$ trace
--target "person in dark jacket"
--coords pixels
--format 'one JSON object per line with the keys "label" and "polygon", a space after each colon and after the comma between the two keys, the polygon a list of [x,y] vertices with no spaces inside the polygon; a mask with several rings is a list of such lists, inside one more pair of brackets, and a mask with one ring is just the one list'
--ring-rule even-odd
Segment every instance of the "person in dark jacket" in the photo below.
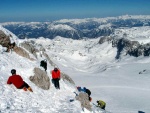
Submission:
{"label": "person in dark jacket", "polygon": [[84,89],[83,87],[84,91],[88,94],[89,97],[91,95],[91,91],[88,89],[84,87]]}
{"label": "person in dark jacket", "polygon": [[60,71],[56,66],[53,71],[52,69],[51,75],[52,73],[52,80],[56,89],[60,89],[59,81],[60,79]]}
{"label": "person in dark jacket", "polygon": [[22,89],[26,91],[27,91],[27,89],[32,92],[33,92],[33,91],[29,85],[24,81],[23,80],[21,76],[16,74],[16,70],[14,69],[12,69],[11,72],[12,76],[9,77],[7,83],[8,84],[12,84],[18,89]]}
{"label": "person in dark jacket", "polygon": [[85,87],[82,88],[78,86],[77,88],[79,92],[84,92],[88,94],[89,99],[90,103],[92,100],[91,96],[90,98],[91,92],[91,91]]}
{"label": "person in dark jacket", "polygon": [[40,62],[40,66],[44,68],[46,72],[47,68],[47,60],[45,60],[47,59],[43,60]]}

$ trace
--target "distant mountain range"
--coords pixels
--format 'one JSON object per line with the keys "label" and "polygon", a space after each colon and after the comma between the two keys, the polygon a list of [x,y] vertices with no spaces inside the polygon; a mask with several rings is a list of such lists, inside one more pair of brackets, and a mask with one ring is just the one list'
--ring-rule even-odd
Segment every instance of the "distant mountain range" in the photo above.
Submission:
{"label": "distant mountain range", "polygon": [[133,27],[150,26],[150,16],[141,16],[143,15],[133,16],[126,15],[124,16],[114,17],[102,18],[98,18],[78,19],[65,19],[57,21],[51,22],[13,22],[1,23],[1,25],[12,32],[16,35],[21,39],[26,38],[34,38],[43,37],[52,39],[56,37],[57,36],[59,36],[67,38],[77,39],[81,39],[85,37],[90,38],[96,38],[102,36],[108,36],[114,33],[115,29],[118,28],[116,29],[123,27],[129,27],[129,28]]}

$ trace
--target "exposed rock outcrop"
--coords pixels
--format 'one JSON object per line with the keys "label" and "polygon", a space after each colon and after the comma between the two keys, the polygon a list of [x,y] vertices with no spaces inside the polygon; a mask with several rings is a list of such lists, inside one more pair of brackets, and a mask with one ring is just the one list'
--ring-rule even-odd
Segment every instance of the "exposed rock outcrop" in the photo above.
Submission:
{"label": "exposed rock outcrop", "polygon": [[87,93],[85,93],[81,92],[80,94],[79,92],[79,95],[75,97],[76,99],[80,101],[82,109],[83,108],[85,108],[89,110],[90,112],[92,110],[91,106],[92,107],[90,104],[89,98]]}
{"label": "exposed rock outcrop", "polygon": [[99,43],[100,44],[101,44],[107,41],[110,42],[112,41],[112,37],[108,36],[104,36],[100,38]]}
{"label": "exposed rock outcrop", "polygon": [[14,43],[11,43],[10,38],[11,37],[13,37],[11,35],[7,36],[4,32],[0,30],[0,45],[2,45],[2,46],[7,48],[6,52],[9,52],[11,48],[12,50],[15,45],[16,45],[14,41]]}
{"label": "exposed rock outcrop", "polygon": [[102,44],[107,41],[108,43],[111,42],[112,42],[112,47],[116,47],[117,49],[117,53],[115,58],[118,59],[121,57],[122,52],[123,52],[127,55],[128,54],[131,56],[138,57],[142,55],[145,56],[150,56],[150,43],[145,44],[141,44],[137,41],[130,41],[129,39],[123,38],[115,39],[115,36],[114,38],[108,37],[101,37],[99,41],[99,44]]}
{"label": "exposed rock outcrop", "polygon": [[2,45],[4,47],[8,47],[11,42],[10,41],[9,35],[8,37],[4,32],[0,30],[0,45]]}
{"label": "exposed rock outcrop", "polygon": [[20,45],[32,54],[37,58],[36,52],[39,52],[39,50],[34,47],[30,42],[24,42],[20,44]]}
{"label": "exposed rock outcrop", "polygon": [[50,65],[51,63],[51,66],[55,66],[56,64],[52,62],[48,55],[44,52],[43,53],[43,54],[46,58],[48,61]]}
{"label": "exposed rock outcrop", "polygon": [[31,59],[29,53],[24,50],[23,48],[15,46],[13,49],[17,54],[23,57],[30,59],[30,60],[34,60],[32,57]]}
{"label": "exposed rock outcrop", "polygon": [[75,85],[74,81],[66,74],[65,73],[61,73],[61,76],[64,81],[66,80],[67,81],[70,83]]}
{"label": "exposed rock outcrop", "polygon": [[135,57],[138,57],[142,55],[145,56],[149,56],[150,54],[150,43],[145,44],[143,45],[141,44],[137,41],[131,41],[127,39],[123,38],[115,40],[113,40],[112,45],[113,47],[117,47],[117,52],[116,59],[119,59],[122,51],[125,50],[126,54],[128,54]]}
{"label": "exposed rock outcrop", "polygon": [[29,80],[30,78],[30,82],[31,81],[37,86],[45,90],[48,90],[50,87],[50,80],[47,74],[44,70],[42,70],[39,68],[34,68],[34,76],[30,76]]}

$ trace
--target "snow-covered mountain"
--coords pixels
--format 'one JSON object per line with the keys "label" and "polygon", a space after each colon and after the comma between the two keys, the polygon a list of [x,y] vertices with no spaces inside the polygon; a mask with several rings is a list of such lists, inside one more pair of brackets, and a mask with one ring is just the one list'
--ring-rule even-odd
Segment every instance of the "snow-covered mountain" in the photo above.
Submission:
{"label": "snow-covered mountain", "polygon": [[[84,86],[88,87],[91,91],[93,100],[92,102],[96,103],[96,100],[100,99],[104,100],[107,104],[106,106],[106,110],[115,113],[137,113],[138,111],[142,111],[148,113],[150,112],[149,106],[150,104],[149,100],[150,98],[150,89],[149,85],[150,79],[149,75],[150,73],[149,66],[150,68],[150,58],[143,55],[137,57],[131,56],[127,54],[125,49],[123,49],[120,55],[121,57],[118,59],[116,59],[117,51],[118,51],[117,47],[113,47],[111,42],[107,41],[101,44],[99,42],[101,38],[93,39],[88,39],[78,40],[68,39],[61,37],[57,37],[53,40],[45,39],[42,41],[42,39],[32,39],[37,43],[42,44],[50,52],[48,53],[56,64],[61,68],[61,70],[65,72],[72,77],[76,84],[80,86]],[[141,39],[134,37],[135,42]],[[143,40],[146,44],[147,40],[142,37]],[[144,34],[146,38],[150,34]],[[142,29],[141,32],[145,32]]]}
{"label": "snow-covered mountain", "polygon": [[[52,57],[53,61],[65,72],[72,77],[76,84],[80,86],[86,86],[91,90],[92,94],[93,102],[96,102],[96,100],[100,99],[104,100],[107,104],[106,106],[106,110],[115,113],[137,113],[138,111],[142,111],[148,113],[150,112],[149,106],[150,104],[149,100],[150,98],[150,89],[149,85],[150,79],[149,75],[150,73],[150,58],[142,56],[138,57],[134,57],[129,55],[124,54],[125,50],[122,51],[120,59],[116,60],[117,51],[117,47],[112,47],[112,43],[107,41],[99,45],[99,39],[100,38],[96,39],[76,40],[63,38],[61,37],[57,37],[52,40],[46,39],[42,41],[42,42],[49,51],[49,53]],[[36,40],[36,43],[42,43],[40,41]],[[139,40],[137,37],[137,41]]]}
{"label": "snow-covered mountain", "polygon": [[[84,86],[90,89],[92,93],[91,95],[92,99],[91,105],[100,99],[106,102],[106,111],[114,113],[137,113],[138,111],[142,111],[146,113],[150,113],[150,101],[149,103],[150,95],[150,89],[149,85],[150,81],[150,60],[149,55],[150,51],[149,40],[150,37],[149,16],[121,16],[123,17],[96,19],[83,19],[61,20],[54,23],[27,23],[30,27],[32,24],[36,30],[40,29],[40,25],[45,26],[50,26],[47,28],[54,30],[58,29],[62,31],[67,30],[77,32],[77,28],[86,33],[93,31],[93,26],[96,26],[94,32],[108,28],[114,32],[107,36],[99,36],[98,38],[90,39],[86,37],[80,40],[75,40],[70,37],[69,38],[58,36],[52,39],[42,37],[30,39],[22,39],[14,38],[16,41],[18,46],[21,46],[21,43],[25,41],[32,43],[37,49],[42,47],[53,63],[55,63],[61,70],[72,78],[77,86]],[[68,99],[75,97],[74,91],[76,90],[74,85],[71,84],[62,80],[60,82],[62,88],[58,92],[51,83],[50,89],[46,91],[38,88],[29,80],[29,76],[33,74],[33,68],[39,65],[40,61],[46,58],[40,56],[41,52],[37,53],[37,59],[33,61],[22,57],[13,52],[8,53],[4,52],[5,48],[1,47],[0,60],[0,70],[2,75],[0,78],[1,88],[0,103],[1,101],[0,108],[1,112],[21,112],[28,113],[26,112],[47,113],[67,113],[65,112],[72,113],[89,112],[88,110],[82,111],[79,101],[69,102]],[[22,75],[25,80],[31,85],[34,90],[33,94],[29,92],[19,91],[12,86],[6,85],[6,82],[12,68],[16,68],[18,73]],[[16,26],[17,25],[24,26],[24,30],[28,29],[25,23],[12,23],[8,25]],[[93,113],[101,113],[106,112],[92,106]],[[48,75],[51,79],[50,71],[54,67],[48,62]],[[30,56],[35,59],[35,56],[30,53]],[[4,32],[7,30],[2,27],[1,28]],[[11,33],[10,33],[12,37],[17,37]],[[138,57],[134,54],[138,52]],[[5,28],[7,25],[9,23],[5,23]],[[148,56],[144,55],[146,51]],[[30,31],[32,33],[31,28]]]}
{"label": "snow-covered mountain", "polygon": [[[62,75],[60,82],[60,90],[55,89],[54,85],[51,82],[51,76],[50,72],[54,67],[53,63],[57,65],[49,59],[54,57],[53,55],[48,52],[50,51],[46,48],[47,44],[52,40],[41,38],[37,40],[33,40],[31,41],[18,39],[15,35],[6,29],[2,27],[0,27],[0,39],[3,40],[3,43],[7,43],[6,39],[7,37],[11,38],[10,44],[15,42],[19,50],[19,48],[23,48],[22,44],[25,42],[25,43],[30,42],[33,44],[36,49],[38,49],[42,47],[41,51],[36,51],[36,54],[32,53],[26,48],[20,50],[25,50],[24,54],[17,54],[17,52],[14,47],[14,51],[6,52],[6,47],[2,47],[1,43],[0,46],[0,70],[1,74],[0,81],[0,113],[5,113],[9,112],[14,113],[88,113],[92,112],[97,113],[103,113],[106,112],[102,110],[97,108],[91,104],[91,110],[93,111],[90,111],[85,108],[83,109],[79,101],[75,99],[75,96],[76,96],[74,92],[78,93],[78,92],[75,85],[71,83],[70,79],[69,77],[67,81],[67,75],[64,79],[63,76],[65,76],[66,75]],[[44,70],[40,65],[40,61],[44,59],[47,59],[49,62],[48,63],[48,67],[47,74],[50,79],[50,89],[48,90],[44,90],[38,87],[37,85],[30,81],[30,77],[34,75],[36,71],[33,71],[35,67],[40,69],[44,71]],[[7,81],[11,73],[10,74],[11,69],[15,69],[17,70],[17,74],[21,75],[24,80],[25,81],[32,87],[33,91],[33,93],[31,92],[25,91],[21,89],[16,89],[14,85],[7,85]],[[76,100],[70,103],[70,99],[74,99]],[[27,56],[25,53],[29,54],[29,57],[25,57]],[[62,69],[61,72],[65,73]],[[43,41],[46,44],[42,44]],[[31,46],[32,50],[34,49]]]}
{"label": "snow-covered mountain", "polygon": [[59,36],[67,38],[78,39],[82,39],[83,37],[90,38],[96,38],[102,36],[107,36],[112,35],[115,31],[115,29],[119,29],[121,27],[129,27],[127,28],[135,27],[150,26],[150,16],[143,15],[139,16],[125,15],[124,16],[114,17],[101,18],[97,18],[77,19],[65,19],[57,21],[49,22],[27,22],[29,23],[23,22],[13,22],[1,23],[4,27],[11,31],[15,34],[20,38],[26,38],[24,37],[33,38],[37,38],[42,36],[43,37],[52,39],[56,37],[57,36]]}

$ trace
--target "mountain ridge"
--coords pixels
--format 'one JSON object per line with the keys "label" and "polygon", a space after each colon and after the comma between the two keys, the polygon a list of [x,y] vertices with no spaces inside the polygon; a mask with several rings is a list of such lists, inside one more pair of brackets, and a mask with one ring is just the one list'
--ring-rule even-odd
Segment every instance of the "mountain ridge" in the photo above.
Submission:
{"label": "mountain ridge", "polygon": [[140,15],[134,16],[129,15],[125,15],[123,16],[113,17],[103,18],[99,18],[79,19],[65,19],[57,21],[49,22],[15,22],[1,23],[1,25],[11,31],[15,34],[20,38],[35,38],[42,37],[42,36],[46,38],[52,39],[58,36],[75,39],[83,39],[84,37],[89,38],[96,38],[102,36],[109,36],[113,34],[115,30],[115,29],[123,27],[130,27],[128,28],[135,27],[150,26],[150,16],[148,15],[138,16]]}

